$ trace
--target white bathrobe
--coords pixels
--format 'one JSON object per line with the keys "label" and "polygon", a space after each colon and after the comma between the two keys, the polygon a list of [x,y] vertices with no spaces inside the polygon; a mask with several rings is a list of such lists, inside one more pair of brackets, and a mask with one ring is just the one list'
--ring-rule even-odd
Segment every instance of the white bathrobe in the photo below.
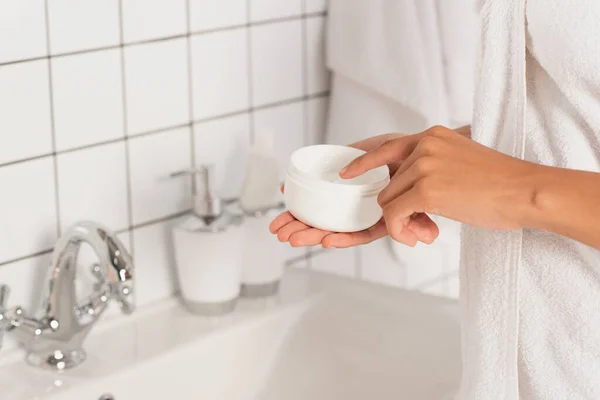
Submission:
{"label": "white bathrobe", "polygon": [[[458,398],[473,400],[506,399],[600,399],[600,252],[568,238],[536,230],[492,231],[464,226],[461,271],[461,303],[463,314],[463,380]],[[481,0],[482,44],[473,127],[473,139],[497,150],[533,162],[567,168],[600,172],[600,0]]]}

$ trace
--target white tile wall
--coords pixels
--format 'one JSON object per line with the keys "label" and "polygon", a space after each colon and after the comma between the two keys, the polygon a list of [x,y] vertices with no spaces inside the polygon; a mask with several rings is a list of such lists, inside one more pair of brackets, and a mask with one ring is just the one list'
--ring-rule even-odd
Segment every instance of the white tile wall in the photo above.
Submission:
{"label": "white tile wall", "polygon": [[252,0],[251,3],[250,13],[252,21],[259,21],[280,18],[295,16],[300,15],[302,11],[302,0]]}
{"label": "white tile wall", "polygon": [[304,0],[305,2],[305,11],[308,13],[313,13],[322,12],[326,11],[327,7],[327,4],[328,0]]}
{"label": "white tile wall", "polygon": [[188,64],[186,40],[182,38],[168,41],[131,46],[125,49],[125,78],[127,98],[127,109],[128,133],[132,134],[159,129],[188,122],[190,118],[189,112]]}
{"label": "white tile wall", "polygon": [[61,154],[57,156],[57,165],[61,227],[65,229],[80,220],[91,220],[101,222],[109,228],[115,230],[123,229],[128,227],[128,203],[127,180],[125,172],[126,163],[125,142],[120,142],[103,145],[78,151]]}
{"label": "white tile wall", "polygon": [[177,291],[177,281],[174,267],[174,261],[171,243],[171,226],[174,221],[166,221],[160,223],[133,229],[133,241],[134,245],[133,254],[135,261],[137,277],[135,287],[137,304],[141,306],[152,302],[162,298],[169,297]]}
{"label": "white tile wall", "polygon": [[52,71],[55,137],[57,151],[118,139],[123,137],[123,107],[121,62],[120,53],[118,49],[63,57],[52,60]]}
{"label": "white tile wall", "polygon": [[0,134],[3,139],[0,148],[0,164],[50,153],[52,149],[50,102],[48,71],[48,60],[40,60],[31,62],[4,66],[0,70]]}
{"label": "white tile wall", "polygon": [[[253,98],[254,105],[262,105],[300,96],[303,94],[302,53],[302,29],[300,20],[289,21],[251,27],[252,74]],[[276,64],[272,62],[273,58],[279,60]]]}
{"label": "white tile wall", "polygon": [[[0,283],[9,283],[14,293],[9,303],[30,306],[45,272],[50,251],[62,229],[81,219],[92,219],[120,232],[118,236],[129,246],[131,237],[136,266],[136,298],[142,305],[170,295],[177,289],[170,252],[169,226],[180,213],[190,208],[191,189],[188,178],[167,179],[172,171],[215,160],[229,167],[219,166],[224,198],[238,196],[245,168],[244,160],[256,129],[272,129],[283,165],[293,149],[319,140],[323,133],[327,87],[316,95],[307,80],[316,59],[303,56],[318,53],[310,47],[320,41],[302,28],[310,17],[302,15],[302,1],[228,0],[188,0],[167,0],[56,0],[0,1],[0,188]],[[81,272],[77,291],[86,292],[91,284],[86,270],[95,257],[85,250],[80,256]],[[297,267],[307,267],[307,249],[286,247],[286,259],[295,258]]]}
{"label": "white tile wall", "polygon": [[123,32],[123,38],[126,43],[159,38],[184,34],[187,29],[186,0],[122,0]]}
{"label": "white tile wall", "polygon": [[325,141],[327,119],[328,99],[321,97],[308,100],[307,105],[307,133],[308,135],[307,140],[308,144],[315,144],[324,143]]}
{"label": "white tile wall", "polygon": [[156,134],[134,138],[129,141],[131,188],[132,220],[134,225],[161,218],[178,213],[191,208],[191,193],[190,179],[185,177],[170,178],[171,173],[191,168],[190,127],[175,129]]}
{"label": "white tile wall", "polygon": [[326,68],[325,61],[325,43],[324,39],[325,17],[319,16],[306,19],[307,45],[307,77],[308,93],[310,94],[322,92],[328,90],[330,85],[329,78],[329,74]]}
{"label": "white tile wall", "polygon": [[274,146],[279,159],[280,177],[282,181],[285,177],[289,158],[293,151],[303,146],[306,141],[304,135],[304,122],[305,124],[303,105],[300,103],[294,103],[261,110],[255,112],[255,126],[257,131],[264,131],[274,135]]}
{"label": "white tile wall", "polygon": [[[34,309],[38,304],[43,287],[42,287],[51,259],[50,254],[45,254],[28,258],[3,266],[0,280],[2,284],[10,285],[11,291],[8,301],[9,305],[19,304],[27,310]],[[3,351],[17,347],[18,343],[15,337],[9,334],[5,334],[4,337]],[[31,290],[19,290],[20,288],[26,287]]]}
{"label": "white tile wall", "polygon": [[243,28],[212,33],[193,37],[191,42],[192,50],[194,114],[194,119],[201,119],[217,115],[221,115],[247,109],[249,108],[247,29]]}
{"label": "white tile wall", "polygon": [[[0,188],[0,283],[9,283],[14,292],[9,303],[32,306],[45,272],[51,249],[61,229],[80,219],[96,220],[120,232],[118,236],[132,249],[136,265],[136,297],[141,306],[171,295],[177,290],[170,241],[170,226],[180,213],[190,208],[191,189],[188,178],[167,179],[172,171],[207,162],[218,162],[223,197],[238,196],[244,172],[244,160],[255,131],[272,130],[283,171],[290,153],[298,147],[324,140],[329,79],[324,67],[323,46],[325,0],[88,0],[53,0],[48,2],[7,0],[0,2]],[[307,259],[312,249],[285,247],[284,252],[292,267],[307,268],[388,284],[414,287],[448,295],[457,295],[458,279],[448,268],[435,272],[406,268],[383,254],[382,243],[358,249],[319,250]],[[81,254],[81,268],[88,268],[94,256]],[[86,291],[85,271],[78,289]]]}
{"label": "white tile wall", "polygon": [[46,31],[45,0],[30,0],[26,1],[16,0],[5,0],[0,3],[0,63],[12,61],[39,57],[47,54]]}
{"label": "white tile wall", "polygon": [[215,166],[220,196],[227,199],[240,197],[240,195],[245,174],[246,160],[251,141],[250,134],[250,113],[245,113],[238,115],[196,124],[194,128],[195,140],[195,166],[212,164]]}
{"label": "white tile wall", "polygon": [[118,44],[120,35],[119,22],[119,0],[91,0],[83,2],[78,0],[47,0],[48,10],[50,49],[52,54],[86,50]]}
{"label": "white tile wall", "polygon": [[193,32],[220,28],[245,24],[248,20],[248,0],[190,0],[190,17],[191,29]]}
{"label": "white tile wall", "polygon": [[0,169],[0,187],[4,188],[0,197],[0,256],[0,260],[5,261],[22,257],[53,247],[57,232],[55,180],[52,157],[45,157],[37,160],[7,166]]}

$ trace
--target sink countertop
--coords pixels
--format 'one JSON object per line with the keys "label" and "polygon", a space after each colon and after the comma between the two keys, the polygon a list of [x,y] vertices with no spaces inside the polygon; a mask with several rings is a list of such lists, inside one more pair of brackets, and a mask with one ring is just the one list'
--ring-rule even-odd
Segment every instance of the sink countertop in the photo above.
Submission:
{"label": "sink countertop", "polygon": [[[319,369],[328,366],[335,369],[336,363],[341,363],[350,371],[366,374],[377,364],[381,375],[387,371],[395,375],[396,356],[411,359],[413,370],[424,371],[430,367],[418,363],[429,363],[435,370],[436,357],[457,358],[459,342],[458,309],[456,301],[415,292],[372,284],[305,270],[289,269],[284,276],[278,296],[268,299],[241,299],[235,312],[225,317],[200,317],[189,314],[173,298],[138,310],[130,317],[102,323],[93,330],[84,346],[88,354],[86,362],[77,369],[56,373],[39,370],[27,365],[22,358],[0,368],[0,387],[3,393],[11,393],[9,400],[45,399],[47,394],[58,393],[133,369],[181,349],[185,350],[199,341],[217,341],[229,332],[245,330],[249,333],[262,324],[285,325],[281,316],[292,315],[289,324],[299,325],[280,337],[295,345],[278,354],[277,368],[268,373],[260,399],[277,399],[280,393],[296,385],[307,389],[307,382],[315,382],[314,389],[328,392],[318,378],[328,376],[332,379],[342,379]],[[414,340],[422,340],[429,348],[437,343],[442,346],[429,356],[405,350],[404,346],[414,347]],[[311,365],[312,373],[303,373],[304,380],[289,378],[301,364]],[[333,350],[333,357],[306,359],[309,354],[320,354]],[[455,369],[459,362],[453,359],[448,368]],[[371,349],[353,354],[352,348]],[[403,375],[415,379],[409,371],[405,369]],[[389,351],[398,353],[391,357],[385,356]],[[437,374],[443,374],[446,367],[441,367]],[[456,381],[455,370],[451,381]],[[379,378],[372,377],[374,385]]]}

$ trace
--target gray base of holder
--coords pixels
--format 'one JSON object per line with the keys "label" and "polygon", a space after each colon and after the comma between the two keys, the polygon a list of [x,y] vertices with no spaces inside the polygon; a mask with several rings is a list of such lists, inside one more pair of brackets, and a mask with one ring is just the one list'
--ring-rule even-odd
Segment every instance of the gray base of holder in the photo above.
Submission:
{"label": "gray base of holder", "polygon": [[237,303],[237,298],[224,302],[212,303],[196,302],[180,299],[187,310],[194,314],[208,316],[216,316],[228,314],[234,311],[235,307]]}
{"label": "gray base of holder", "polygon": [[267,297],[275,295],[279,290],[280,281],[278,279],[277,281],[261,284],[243,284],[242,283],[240,297],[253,298]]}

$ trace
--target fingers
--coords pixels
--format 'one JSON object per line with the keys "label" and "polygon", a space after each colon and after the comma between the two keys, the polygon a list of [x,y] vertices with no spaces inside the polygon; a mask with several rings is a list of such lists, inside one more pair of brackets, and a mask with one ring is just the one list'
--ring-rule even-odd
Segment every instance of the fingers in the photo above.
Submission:
{"label": "fingers", "polygon": [[274,219],[271,223],[269,227],[270,232],[274,234],[278,232],[281,228],[291,222],[296,220],[289,211],[285,211]]}
{"label": "fingers", "polygon": [[324,248],[346,248],[366,244],[383,237],[387,235],[387,228],[383,219],[369,229],[358,232],[346,233],[332,233],[323,237],[322,244]]}
{"label": "fingers", "polygon": [[366,139],[347,145],[350,147],[356,148],[365,151],[370,151],[380,146],[384,143],[400,136],[403,136],[400,134],[387,133],[389,134],[384,134],[367,138]]}
{"label": "fingers", "polygon": [[310,227],[297,220],[289,211],[286,211],[281,214],[272,221],[269,228],[270,232],[277,235],[278,239],[283,242],[289,241],[291,245],[295,247],[304,246],[312,246],[320,244],[323,238],[331,233],[330,232]]}
{"label": "fingers", "polygon": [[284,193],[285,186],[283,183],[280,188],[281,193]]}
{"label": "fingers", "polygon": [[323,239],[327,236],[331,234],[331,232],[322,230],[315,228],[310,228],[308,229],[302,230],[291,234],[289,238],[290,245],[294,247],[307,246],[314,246],[322,243]]}
{"label": "fingers", "polygon": [[403,137],[388,141],[384,143],[379,147],[357,158],[340,171],[340,177],[347,179],[353,178],[373,169],[385,165],[394,163],[405,159],[414,149],[423,134],[417,134]]}
{"label": "fingers", "polygon": [[[406,226],[411,222],[407,219],[413,214],[423,212],[422,206],[419,202],[419,197],[416,190],[412,189],[395,199],[385,207],[383,208],[383,212],[389,234],[394,240],[410,245],[409,243],[405,243],[407,236],[411,238],[411,243],[413,243],[412,237],[414,237],[414,244],[412,246],[416,245],[417,237],[415,233]],[[410,231],[410,235],[406,233]],[[417,223],[421,222],[420,219]]]}
{"label": "fingers", "polygon": [[406,225],[407,228],[415,234],[418,240],[424,243],[429,244],[433,243],[439,235],[439,229],[437,225],[427,214],[423,213],[419,213],[412,216]]}
{"label": "fingers", "polygon": [[377,200],[380,206],[383,208],[397,197],[401,195],[411,188],[420,177],[420,171],[416,168],[410,168],[403,173],[397,172],[393,177],[390,182],[379,194]]}
{"label": "fingers", "polygon": [[296,220],[287,224],[278,230],[277,235],[279,242],[287,242],[290,238],[291,235],[297,232],[305,230],[310,228],[309,226],[297,220]]}
{"label": "fingers", "polygon": [[406,222],[400,224],[400,227],[396,226],[394,229],[394,232],[393,236],[388,228],[388,233],[392,239],[398,242],[406,245],[410,247],[415,247],[419,240],[416,234],[407,227]]}

